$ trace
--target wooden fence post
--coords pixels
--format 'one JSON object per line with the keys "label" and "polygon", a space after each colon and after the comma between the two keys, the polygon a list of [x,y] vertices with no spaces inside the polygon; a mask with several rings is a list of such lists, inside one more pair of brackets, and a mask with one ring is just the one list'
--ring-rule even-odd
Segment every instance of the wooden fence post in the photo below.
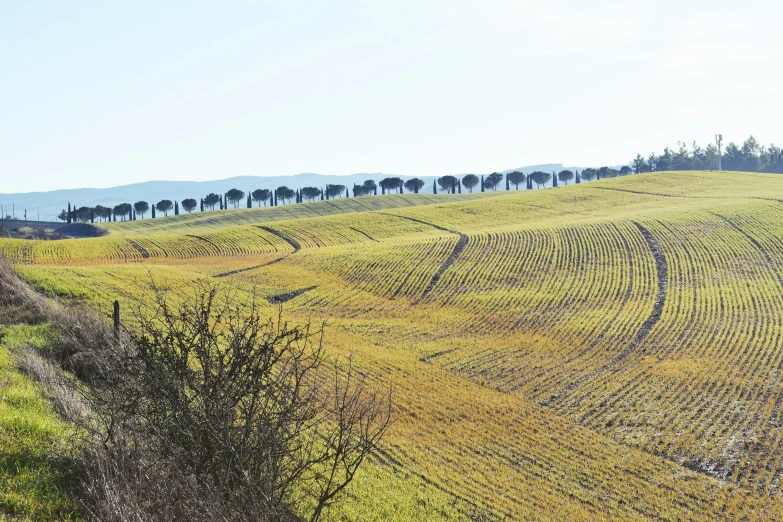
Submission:
{"label": "wooden fence post", "polygon": [[115,300],[113,307],[113,320],[115,336],[119,338],[120,332],[120,306],[118,300]]}

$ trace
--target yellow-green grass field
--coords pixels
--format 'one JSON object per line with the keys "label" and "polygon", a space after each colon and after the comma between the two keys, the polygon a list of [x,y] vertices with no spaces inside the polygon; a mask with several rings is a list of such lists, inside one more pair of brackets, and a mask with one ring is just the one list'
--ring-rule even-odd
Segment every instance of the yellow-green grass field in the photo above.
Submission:
{"label": "yellow-green grass field", "polygon": [[151,280],[182,289],[200,280],[220,281],[271,297],[303,291],[282,305],[288,319],[303,321],[310,317],[329,320],[327,347],[335,355],[354,354],[367,379],[394,383],[395,421],[382,447],[330,515],[332,520],[555,520],[638,519],[693,520],[782,518],[783,427],[783,177],[729,172],[667,172],[631,176],[546,190],[440,196],[371,196],[264,209],[231,210],[106,225],[111,234],[102,238],[48,242],[0,240],[0,249],[22,276],[47,294],[73,298],[106,312],[114,298],[128,305]]}

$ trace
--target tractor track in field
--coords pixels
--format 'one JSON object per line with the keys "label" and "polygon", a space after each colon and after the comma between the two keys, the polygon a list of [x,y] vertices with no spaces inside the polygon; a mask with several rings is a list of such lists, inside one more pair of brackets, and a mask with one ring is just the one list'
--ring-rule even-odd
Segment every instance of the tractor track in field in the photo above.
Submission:
{"label": "tractor track in field", "polygon": [[282,261],[292,255],[301,250],[301,245],[295,240],[286,234],[278,230],[266,226],[256,225],[259,229],[264,230],[282,239],[294,248],[294,251],[280,257],[264,264],[248,267],[214,275],[215,278],[221,278],[265,267]]}
{"label": "tractor track in field", "polygon": [[201,236],[195,235],[187,234],[184,236],[189,237],[208,244],[215,248],[217,252],[220,252],[220,248],[214,243],[210,240]]}
{"label": "tractor track in field", "polygon": [[442,227],[438,225],[415,218],[410,217],[379,212],[381,214],[411,221],[430,226],[438,230],[444,231],[458,236],[459,238],[454,248],[449,256],[438,269],[431,279],[424,291],[411,306],[416,306],[430,293],[439,280],[442,275],[458,258],[468,243],[468,236],[460,232]]}
{"label": "tractor track in field", "polygon": [[627,189],[623,189],[606,187],[588,187],[595,190],[603,190],[636,194],[641,195],[647,195],[663,197],[671,198],[694,199],[706,199],[702,197],[688,196],[659,193],[650,192],[636,191]]}
{"label": "tractor track in field", "polygon": [[281,294],[266,297],[267,301],[271,304],[275,305],[279,305],[289,301],[307,292],[317,288],[317,285],[316,285]]}
{"label": "tractor track in field", "polygon": [[368,234],[354,227],[347,227],[350,229],[364,236],[370,240],[375,242],[379,242],[379,241]]}
{"label": "tractor track in field", "polygon": [[245,272],[265,267],[279,262],[287,258],[292,254],[288,254],[281,257],[260,265],[257,265],[240,269],[234,270],[228,272],[217,274],[212,277],[216,278],[221,278]]}
{"label": "tractor track in field", "polygon": [[149,259],[151,256],[147,250],[137,243],[135,241],[128,239],[128,241],[132,247],[138,251],[144,260],[145,259]]}
{"label": "tractor track in field", "polygon": [[561,391],[540,403],[541,406],[549,406],[564,395],[574,390],[588,380],[615,367],[634,351],[649,334],[654,326],[660,320],[666,300],[668,276],[668,265],[661,246],[651,233],[638,222],[633,222],[645,239],[654,258],[656,267],[658,289],[652,311],[625,350],[607,364],[582,377]]}
{"label": "tractor track in field", "polygon": [[301,245],[297,241],[286,234],[280,231],[267,226],[257,225],[257,228],[264,230],[272,234],[277,236],[285,241],[292,246],[295,250],[288,255],[291,255],[301,250]]}

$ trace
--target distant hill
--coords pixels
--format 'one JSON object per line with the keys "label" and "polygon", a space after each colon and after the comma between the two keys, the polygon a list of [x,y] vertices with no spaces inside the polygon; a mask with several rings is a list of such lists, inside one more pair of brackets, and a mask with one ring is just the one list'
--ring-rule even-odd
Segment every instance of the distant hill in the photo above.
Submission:
{"label": "distant hill", "polygon": [[[252,176],[233,177],[220,180],[198,182],[192,181],[151,181],[109,188],[86,188],[57,190],[53,191],[8,194],[0,193],[0,202],[9,206],[15,204],[17,218],[23,214],[24,210],[28,210],[28,217],[40,215],[41,220],[55,221],[57,214],[70,203],[76,207],[101,205],[110,206],[125,202],[131,203],[142,200],[154,203],[162,199],[181,200],[187,198],[199,198],[211,192],[224,193],[234,187],[246,192],[261,188],[273,188],[284,185],[294,189],[310,186],[323,187],[327,184],[342,184],[350,187],[371,178],[377,181],[396,174],[372,173],[360,173],[348,175],[324,175],[313,173],[304,173],[291,176],[276,176],[272,177]],[[528,173],[538,170],[549,171],[558,171],[563,169],[562,164],[544,164],[499,171],[504,173],[516,170]],[[418,176],[426,182],[423,192],[431,193],[433,180],[438,176]],[[398,176],[405,180],[415,176]]]}

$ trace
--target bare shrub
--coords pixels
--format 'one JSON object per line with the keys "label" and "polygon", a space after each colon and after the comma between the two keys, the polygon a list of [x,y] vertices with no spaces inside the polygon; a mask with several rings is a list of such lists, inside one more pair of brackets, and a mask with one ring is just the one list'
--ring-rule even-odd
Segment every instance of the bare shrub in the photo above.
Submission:
{"label": "bare shrub", "polygon": [[254,296],[243,299],[238,291],[205,283],[188,296],[176,296],[158,289],[133,312],[139,331],[118,342],[96,343],[90,351],[92,387],[85,389],[97,422],[91,427],[94,436],[102,438],[102,448],[95,451],[87,489],[98,518],[109,520],[298,520],[300,516],[315,522],[351,480],[366,456],[371,452],[389,426],[391,394],[374,392],[359,381],[350,360],[343,365],[327,361],[322,346],[323,327],[291,326],[279,316],[274,320],[265,320]]}

